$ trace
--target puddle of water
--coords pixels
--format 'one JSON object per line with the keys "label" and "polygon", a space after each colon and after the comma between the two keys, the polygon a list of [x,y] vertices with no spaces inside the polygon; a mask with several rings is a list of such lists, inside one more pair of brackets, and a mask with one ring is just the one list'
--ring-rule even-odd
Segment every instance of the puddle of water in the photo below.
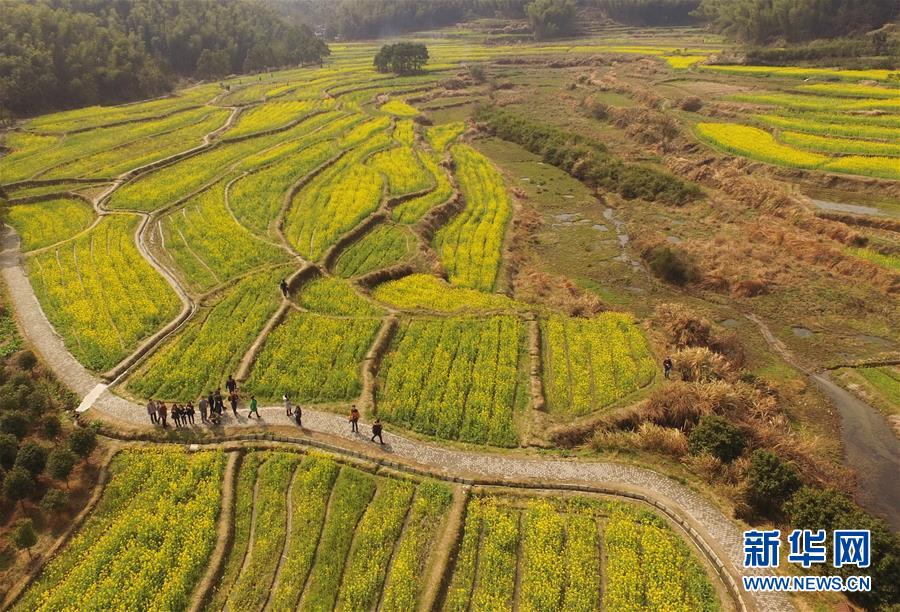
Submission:
{"label": "puddle of water", "polygon": [[856,338],[864,342],[874,345],[882,347],[888,347],[892,346],[892,342],[888,339],[876,336],[863,334],[858,334]]}
{"label": "puddle of water", "polygon": [[728,318],[717,322],[722,326],[728,328],[735,328],[739,326],[739,321],[734,319]]}
{"label": "puddle of water", "polygon": [[566,194],[566,195],[561,196],[566,199],[574,199],[575,196],[574,195],[570,195]]}
{"label": "puddle of water", "polygon": [[605,225],[599,224],[594,224],[591,228],[601,232],[609,232],[609,228]]}
{"label": "puddle of water", "polygon": [[672,235],[666,237],[666,240],[671,243],[676,244],[681,243],[682,241],[679,237]]}
{"label": "puddle of water", "polygon": [[559,221],[564,222],[573,222],[581,218],[581,215],[578,213],[559,213],[561,214],[554,215],[553,218]]}
{"label": "puddle of water", "polygon": [[817,208],[828,211],[837,212],[841,212],[855,214],[877,216],[887,216],[886,213],[875,207],[860,205],[842,203],[810,198],[812,202]]}
{"label": "puddle of water", "polygon": [[798,326],[793,326],[791,329],[795,336],[802,338],[809,338],[813,336],[813,332],[806,328]]}

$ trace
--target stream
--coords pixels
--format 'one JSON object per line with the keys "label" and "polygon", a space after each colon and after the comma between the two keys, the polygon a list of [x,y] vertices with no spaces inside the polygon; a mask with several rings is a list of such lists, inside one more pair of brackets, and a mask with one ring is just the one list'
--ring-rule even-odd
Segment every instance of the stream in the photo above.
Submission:
{"label": "stream", "polygon": [[841,436],[845,454],[845,464],[856,472],[858,483],[856,498],[858,504],[873,514],[884,518],[895,531],[900,531],[900,443],[885,418],[875,409],[835,383],[827,373],[811,372],[801,366],[785,344],[774,335],[762,319],[747,313],[746,318],[756,324],[768,345],[794,367],[805,373],[811,382],[828,397],[837,409],[841,417]]}

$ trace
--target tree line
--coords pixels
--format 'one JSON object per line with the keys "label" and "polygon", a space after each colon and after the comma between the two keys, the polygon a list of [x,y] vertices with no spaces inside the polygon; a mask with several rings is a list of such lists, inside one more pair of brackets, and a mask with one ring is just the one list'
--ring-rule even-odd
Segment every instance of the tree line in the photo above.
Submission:
{"label": "tree line", "polygon": [[289,23],[271,9],[241,0],[131,0],[122,3],[105,0],[0,0],[0,108],[30,114],[58,108],[127,101],[155,96],[171,90],[179,78],[213,78],[230,74],[319,61],[330,52],[307,25]]}
{"label": "tree line", "polygon": [[352,39],[365,39],[395,35],[405,32],[443,27],[480,17],[520,18],[525,16],[525,7],[531,0],[268,0],[269,4],[295,19],[315,27],[320,25],[322,34],[327,38]]}
{"label": "tree line", "polygon": [[900,3],[896,0],[702,0],[696,14],[719,31],[735,39],[752,44],[762,44],[783,40],[789,42],[802,42],[822,38],[831,38],[868,32],[900,17]]}

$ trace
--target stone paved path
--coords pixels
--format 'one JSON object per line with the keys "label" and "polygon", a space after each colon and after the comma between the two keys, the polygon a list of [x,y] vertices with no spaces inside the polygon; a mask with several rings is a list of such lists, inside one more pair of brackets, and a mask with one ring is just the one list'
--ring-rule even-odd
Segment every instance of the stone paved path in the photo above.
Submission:
{"label": "stone paved path", "polygon": [[[368,454],[377,459],[387,456],[421,465],[449,476],[461,474],[478,475],[491,479],[516,479],[542,482],[550,488],[555,484],[582,484],[629,492],[637,492],[670,508],[689,523],[726,566],[726,571],[736,580],[747,571],[742,570],[742,536],[740,527],[698,493],[668,477],[648,469],[617,463],[552,458],[519,452],[478,452],[445,447],[391,433],[389,424],[384,447],[373,443]],[[92,409],[129,425],[150,426],[144,407],[124,399],[101,387],[103,381],[85,369],[67,350],[42,311],[20,262],[18,239],[13,232],[6,231],[0,240],[0,271],[9,288],[10,298],[27,339],[61,381],[80,397],[89,399],[79,409]],[[327,436],[334,445],[358,452],[361,443],[369,444],[366,423],[361,425],[362,435],[351,434],[346,418],[340,415],[304,408],[303,420],[306,430]],[[238,419],[228,418],[223,425],[228,427],[295,426],[280,407],[263,407],[261,421],[246,419],[246,408],[241,409]],[[768,611],[794,610],[791,600],[784,595],[743,593],[743,598],[748,607]]]}

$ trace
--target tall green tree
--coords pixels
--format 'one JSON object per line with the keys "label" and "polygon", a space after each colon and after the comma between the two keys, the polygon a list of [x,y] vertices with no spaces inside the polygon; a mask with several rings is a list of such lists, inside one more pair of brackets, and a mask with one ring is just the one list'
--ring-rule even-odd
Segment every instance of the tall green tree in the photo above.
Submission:
{"label": "tall green tree", "polygon": [[576,6],[574,0],[535,0],[525,7],[536,39],[545,39],[573,35],[575,30]]}

